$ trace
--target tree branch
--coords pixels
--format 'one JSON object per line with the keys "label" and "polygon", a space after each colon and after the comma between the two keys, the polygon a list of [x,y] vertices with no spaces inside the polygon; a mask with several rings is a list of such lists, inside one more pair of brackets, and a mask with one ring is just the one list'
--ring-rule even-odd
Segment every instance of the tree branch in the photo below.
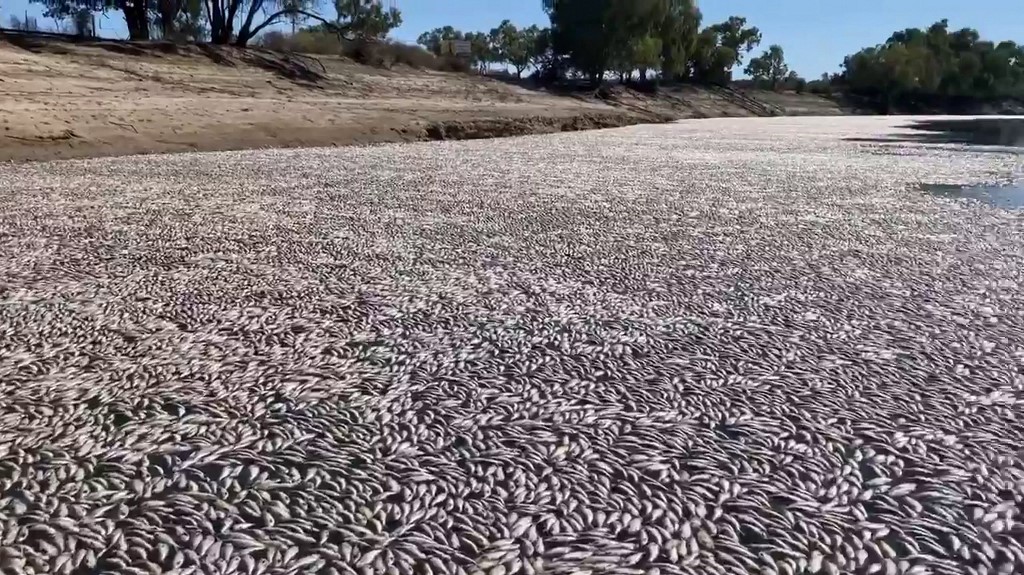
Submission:
{"label": "tree branch", "polygon": [[240,38],[245,37],[250,38],[254,35],[249,33],[254,19],[258,11],[261,10],[264,4],[264,0],[250,0],[246,16],[238,32],[238,37]]}
{"label": "tree branch", "polygon": [[285,8],[270,15],[265,21],[254,28],[243,37],[240,32],[237,42],[239,46],[243,46],[249,41],[255,37],[265,28],[275,23],[284,16],[296,14],[301,15],[324,24],[325,28],[340,35],[351,29],[351,25],[346,24],[342,25],[328,20],[317,14],[295,8]]}

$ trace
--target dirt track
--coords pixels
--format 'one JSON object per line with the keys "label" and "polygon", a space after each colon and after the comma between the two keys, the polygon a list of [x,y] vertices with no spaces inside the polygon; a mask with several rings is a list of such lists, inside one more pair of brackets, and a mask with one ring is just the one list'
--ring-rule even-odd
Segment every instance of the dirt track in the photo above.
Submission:
{"label": "dirt track", "polygon": [[[360,65],[338,57],[309,58],[255,50],[115,42],[80,44],[34,38],[0,38],[0,160],[48,159],[153,152],[205,151],[274,147],[320,146],[527,134],[615,126],[688,117],[749,116],[752,111],[713,94],[690,88],[659,99],[632,93],[620,93],[614,101],[555,95],[477,76],[397,68],[389,71]],[[835,111],[831,103],[819,98],[803,97],[799,109]]]}

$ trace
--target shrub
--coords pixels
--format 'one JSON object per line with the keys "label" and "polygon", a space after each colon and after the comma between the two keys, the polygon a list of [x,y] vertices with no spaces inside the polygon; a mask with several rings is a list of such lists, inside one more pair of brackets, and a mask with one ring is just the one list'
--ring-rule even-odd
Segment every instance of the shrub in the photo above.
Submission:
{"label": "shrub", "polygon": [[264,33],[257,39],[256,46],[270,50],[325,55],[338,55],[343,53],[343,41],[338,35],[324,31],[308,30],[301,30],[293,34],[288,34],[278,31],[272,31]]}
{"label": "shrub", "polygon": [[406,65],[414,68],[453,72],[468,73],[472,71],[471,63],[465,59],[450,57],[439,57],[421,47],[390,40],[364,39],[349,40],[331,32],[305,29],[292,34],[275,31],[264,33],[257,41],[257,46],[269,50],[321,55],[341,55],[362,64],[376,67],[389,68],[395,65]]}
{"label": "shrub", "polygon": [[432,53],[419,46],[406,44],[400,42],[390,41],[379,42],[379,49],[388,55],[392,62],[406,65],[417,68],[439,69],[439,58]]}

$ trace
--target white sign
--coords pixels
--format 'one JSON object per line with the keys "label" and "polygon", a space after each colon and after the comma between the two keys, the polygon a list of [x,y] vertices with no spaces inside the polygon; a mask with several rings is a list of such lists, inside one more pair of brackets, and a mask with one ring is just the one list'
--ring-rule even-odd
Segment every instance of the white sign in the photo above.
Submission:
{"label": "white sign", "polygon": [[464,55],[470,55],[472,52],[471,42],[464,40],[446,40],[442,42],[442,54],[459,56]]}

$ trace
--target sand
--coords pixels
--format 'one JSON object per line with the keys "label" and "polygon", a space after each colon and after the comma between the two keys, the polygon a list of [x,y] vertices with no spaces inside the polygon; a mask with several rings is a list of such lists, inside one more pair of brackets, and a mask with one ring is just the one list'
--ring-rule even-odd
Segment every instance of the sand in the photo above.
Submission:
{"label": "sand", "polygon": [[[445,73],[399,66],[389,69],[365,66],[337,56],[315,57],[220,47],[102,41],[80,43],[38,36],[0,36],[0,160],[38,160],[161,152],[205,151],[281,147],[324,146],[441,139],[459,139],[565,131],[685,118],[756,115],[758,111],[704,90],[686,87],[657,98],[619,89],[609,101],[584,94],[558,95],[472,74]],[[804,97],[794,109],[833,112],[838,108],[823,98]]]}

